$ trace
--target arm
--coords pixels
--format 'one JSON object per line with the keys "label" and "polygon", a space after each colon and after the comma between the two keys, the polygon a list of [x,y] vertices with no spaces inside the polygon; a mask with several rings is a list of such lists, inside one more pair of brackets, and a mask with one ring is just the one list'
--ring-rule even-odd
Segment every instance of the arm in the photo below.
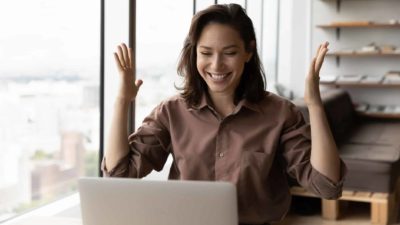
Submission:
{"label": "arm", "polygon": [[120,77],[120,85],[118,95],[115,101],[113,114],[109,133],[105,153],[106,164],[109,170],[113,169],[122,158],[128,154],[129,150],[127,125],[128,119],[128,111],[130,102],[135,100],[138,90],[142,83],[142,80],[136,80],[134,69],[135,69],[133,56],[131,47],[128,51],[127,45],[123,44],[118,47],[118,53],[114,53],[114,56]]}
{"label": "arm", "polygon": [[314,168],[322,174],[326,176],[334,182],[338,182],[340,178],[340,160],[336,144],[333,138],[324,110],[320,95],[319,84],[319,72],[326,54],[328,44],[326,41],[324,44],[320,45],[310,67],[309,73],[306,79],[306,86],[304,99],[307,105],[309,111],[311,131],[311,137],[312,141],[311,148],[311,163]]}

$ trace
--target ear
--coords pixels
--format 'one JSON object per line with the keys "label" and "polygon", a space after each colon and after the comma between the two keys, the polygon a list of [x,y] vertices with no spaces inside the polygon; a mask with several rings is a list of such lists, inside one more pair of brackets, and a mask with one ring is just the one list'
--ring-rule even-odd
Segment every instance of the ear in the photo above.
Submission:
{"label": "ear", "polygon": [[247,52],[248,54],[246,61],[246,63],[250,61],[253,55],[255,47],[257,46],[255,46],[256,44],[254,40],[250,42],[249,49],[251,51]]}

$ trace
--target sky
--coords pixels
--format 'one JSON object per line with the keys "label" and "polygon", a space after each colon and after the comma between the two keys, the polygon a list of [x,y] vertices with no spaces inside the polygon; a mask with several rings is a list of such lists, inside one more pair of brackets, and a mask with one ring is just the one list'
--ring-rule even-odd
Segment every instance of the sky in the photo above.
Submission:
{"label": "sky", "polygon": [[74,71],[79,71],[83,74],[90,74],[98,70],[97,66],[93,71],[86,65],[92,63],[99,58],[100,5],[98,0],[11,0],[0,0],[0,77],[5,76],[17,76],[23,74],[30,75],[56,72],[65,70]]}

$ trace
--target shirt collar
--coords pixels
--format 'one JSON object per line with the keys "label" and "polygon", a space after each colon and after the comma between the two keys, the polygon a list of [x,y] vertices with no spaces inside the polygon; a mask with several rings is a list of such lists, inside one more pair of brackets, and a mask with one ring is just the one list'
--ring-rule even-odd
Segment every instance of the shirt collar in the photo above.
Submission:
{"label": "shirt collar", "polygon": [[[237,106],[235,111],[239,111],[242,107],[245,107],[251,110],[258,112],[262,112],[260,107],[258,104],[249,102],[249,101],[245,99],[241,99],[243,100],[240,100]],[[198,105],[196,106],[192,106],[191,109],[198,110],[200,110],[206,107],[211,107],[212,109],[212,104],[210,98],[206,95],[208,94],[203,94]]]}

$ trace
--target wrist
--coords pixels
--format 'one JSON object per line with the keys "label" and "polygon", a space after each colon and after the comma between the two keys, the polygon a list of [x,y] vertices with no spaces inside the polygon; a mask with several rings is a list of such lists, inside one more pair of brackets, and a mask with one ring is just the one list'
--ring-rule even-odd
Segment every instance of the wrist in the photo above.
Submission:
{"label": "wrist", "polygon": [[133,100],[134,102],[134,98],[129,98],[122,96],[117,96],[115,100],[115,104],[129,105]]}
{"label": "wrist", "polygon": [[308,111],[311,112],[324,111],[324,107],[322,103],[321,101],[321,103],[317,103],[307,104]]}

